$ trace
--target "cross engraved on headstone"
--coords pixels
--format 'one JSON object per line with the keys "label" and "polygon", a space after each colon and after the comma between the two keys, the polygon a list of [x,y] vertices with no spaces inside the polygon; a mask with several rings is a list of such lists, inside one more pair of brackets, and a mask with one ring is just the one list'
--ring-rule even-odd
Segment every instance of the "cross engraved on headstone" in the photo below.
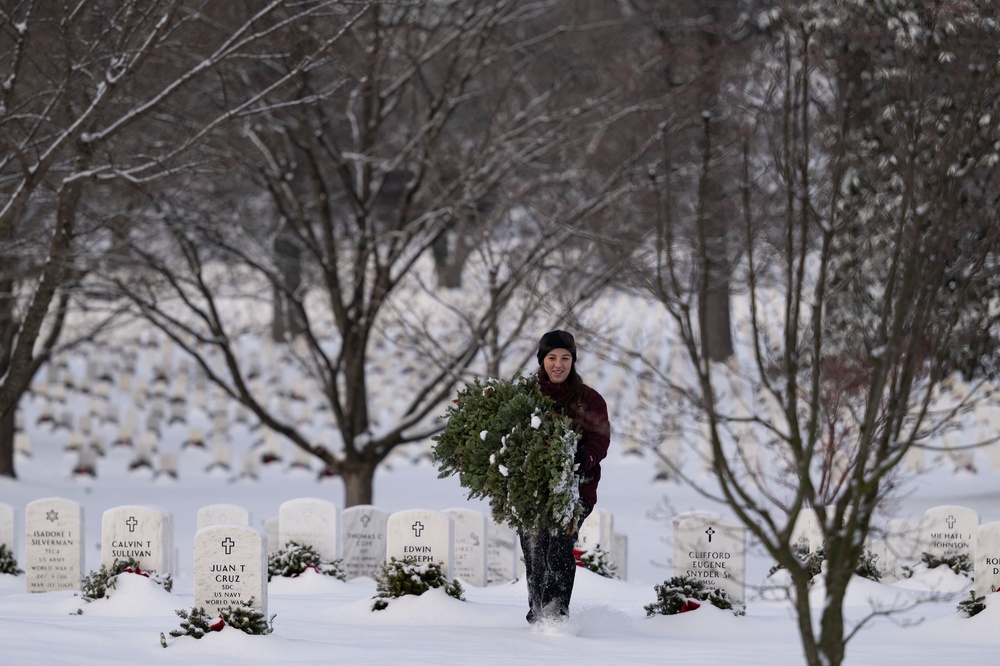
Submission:
{"label": "cross engraved on headstone", "polygon": [[360,517],[360,522],[362,523],[363,527],[367,528],[369,522],[370,522],[371,518],[371,514],[365,514]]}
{"label": "cross engraved on headstone", "polygon": [[133,516],[130,516],[126,523],[129,529],[129,532],[134,532],[135,528],[138,523],[137,519]]}
{"label": "cross engraved on headstone", "polygon": [[236,544],[231,538],[227,536],[221,543],[221,544],[225,550],[225,554],[228,555],[232,553],[232,549]]}
{"label": "cross engraved on headstone", "polygon": [[304,522],[308,523],[311,522],[312,512],[310,509],[306,509],[301,514],[303,518]]}
{"label": "cross engraved on headstone", "polygon": [[412,525],[412,529],[414,532],[416,537],[421,537],[421,532],[424,528],[424,526],[419,520]]}
{"label": "cross engraved on headstone", "polygon": [[54,510],[47,511],[46,517],[50,522],[54,522],[58,521],[58,512]]}
{"label": "cross engraved on headstone", "polygon": [[946,521],[949,529],[953,528],[955,524],[957,519],[952,515],[949,515]]}
{"label": "cross engraved on headstone", "polygon": [[708,527],[705,531],[705,532],[708,536],[708,540],[710,544],[712,540],[712,536],[715,532],[713,528],[712,527]]}

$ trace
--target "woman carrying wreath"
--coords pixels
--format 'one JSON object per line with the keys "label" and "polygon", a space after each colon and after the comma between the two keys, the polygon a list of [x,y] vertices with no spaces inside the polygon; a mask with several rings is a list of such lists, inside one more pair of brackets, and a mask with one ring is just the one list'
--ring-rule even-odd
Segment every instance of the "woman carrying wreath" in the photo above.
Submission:
{"label": "woman carrying wreath", "polygon": [[585,384],[576,369],[577,352],[574,337],[566,331],[556,330],[545,333],[540,340],[537,355],[539,364],[538,379],[541,392],[553,401],[560,412],[571,419],[574,427],[581,435],[574,458],[574,470],[577,475],[580,499],[584,510],[578,521],[562,532],[545,530],[520,530],[519,537],[524,555],[529,602],[528,623],[535,623],[547,618],[559,618],[567,615],[575,577],[576,563],[573,551],[581,524],[597,504],[597,490],[601,475],[600,463],[606,456],[610,441],[610,427],[605,399],[597,391]]}

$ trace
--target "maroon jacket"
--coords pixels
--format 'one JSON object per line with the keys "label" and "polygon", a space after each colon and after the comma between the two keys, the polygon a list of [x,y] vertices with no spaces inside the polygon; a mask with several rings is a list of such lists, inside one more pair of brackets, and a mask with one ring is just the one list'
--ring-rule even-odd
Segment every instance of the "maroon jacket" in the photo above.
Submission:
{"label": "maroon jacket", "polygon": [[541,392],[553,400],[562,412],[572,418],[574,428],[583,435],[577,444],[577,460],[581,463],[578,471],[580,478],[579,492],[581,497],[591,509],[597,504],[597,490],[601,475],[600,463],[607,455],[611,433],[606,402],[598,392],[585,384],[582,395],[577,405],[569,405],[568,386],[564,383],[552,383],[543,369],[539,369],[538,375]]}

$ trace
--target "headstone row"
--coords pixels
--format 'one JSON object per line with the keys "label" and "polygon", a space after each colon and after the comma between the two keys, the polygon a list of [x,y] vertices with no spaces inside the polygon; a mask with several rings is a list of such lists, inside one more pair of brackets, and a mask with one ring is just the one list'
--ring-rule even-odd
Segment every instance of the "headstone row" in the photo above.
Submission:
{"label": "headstone row", "polygon": [[[458,507],[441,511],[414,509],[391,514],[372,505],[353,506],[339,514],[334,503],[318,498],[298,498],[281,503],[278,516],[264,521],[263,533],[250,527],[251,517],[245,508],[231,504],[214,504],[198,509],[195,565],[198,596],[207,599],[241,599],[259,596],[257,576],[219,566],[237,566],[232,553],[238,553],[241,568],[257,560],[257,543],[262,549],[265,583],[267,555],[293,542],[312,547],[323,559],[340,560],[347,577],[374,576],[381,564],[391,558],[438,563],[449,578],[458,577],[468,584],[478,586],[514,580],[524,575],[518,541],[511,527],[495,525],[478,511]],[[25,512],[26,564],[29,592],[79,588],[84,566],[84,517],[81,505],[61,498],[47,498],[30,503]],[[101,564],[110,569],[118,561],[134,559],[141,569],[168,575],[176,575],[176,554],[172,513],[161,508],[142,505],[124,505],[105,510],[101,523]],[[582,526],[578,546],[582,551],[598,546],[624,560],[626,542],[613,533],[611,514],[598,510]],[[14,551],[14,508],[0,504],[0,541]],[[239,582],[251,581],[251,588],[236,595],[233,589],[212,587],[208,583],[233,584],[228,576],[239,576]],[[201,562],[212,561],[205,571]]]}

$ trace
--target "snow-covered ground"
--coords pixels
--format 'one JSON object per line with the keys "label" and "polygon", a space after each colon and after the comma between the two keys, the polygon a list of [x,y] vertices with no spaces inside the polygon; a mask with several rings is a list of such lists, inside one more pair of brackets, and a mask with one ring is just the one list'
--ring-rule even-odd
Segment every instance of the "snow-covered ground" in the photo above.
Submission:
{"label": "snow-covered ground", "polygon": [[[276,615],[272,635],[252,637],[229,628],[199,640],[181,636],[162,649],[159,636],[180,626],[174,610],[191,609],[193,546],[197,509],[208,504],[231,503],[247,507],[257,528],[287,499],[320,496],[343,508],[343,486],[337,479],[317,480],[317,470],[291,469],[291,450],[286,446],[281,462],[260,466],[258,480],[240,478],[243,454],[262,437],[228,405],[225,438],[231,445],[231,470],[211,469],[212,452],[183,446],[196,426],[207,434],[213,429],[210,397],[198,407],[189,393],[184,423],[163,421],[158,448],[178,455],[177,479],[142,468],[130,471],[135,449],[112,444],[129,412],[138,412],[140,431],[150,401],[137,406],[128,398],[149,386],[114,387],[108,400],[119,403],[119,425],[91,416],[90,431],[104,440],[107,454],[97,460],[97,478],[71,476],[78,456],[65,450],[71,430],[37,422],[49,405],[55,418],[71,411],[77,433],[84,415],[97,410],[103,398],[70,390],[64,404],[52,403],[53,388],[68,371],[79,382],[87,380],[87,359],[77,358],[50,385],[44,369],[37,383],[47,385],[26,400],[20,417],[31,440],[31,456],[17,456],[18,480],[0,479],[0,500],[19,511],[17,561],[24,563],[23,515],[26,504],[38,498],[63,497],[85,507],[86,571],[99,569],[101,514],[111,507],[142,503],[168,509],[174,518],[179,567],[171,594],[140,576],[123,576],[110,598],[85,604],[74,592],[26,593],[25,576],[0,575],[0,664],[250,663],[483,664],[622,664],[665,663],[798,665],[804,662],[789,601],[759,593],[772,562],[753,548],[748,561],[749,604],[744,617],[708,606],[680,615],[647,617],[643,606],[657,601],[653,586],[670,577],[670,517],[681,510],[710,509],[727,516],[725,507],[714,506],[676,481],[655,481],[657,467],[654,457],[627,452],[619,439],[604,466],[599,505],[613,514],[615,531],[629,539],[625,580],[610,580],[580,569],[569,620],[558,626],[528,626],[525,582],[466,588],[464,603],[439,592],[396,600],[385,611],[371,612],[375,581],[365,578],[343,582],[310,573],[269,583],[269,612]],[[901,614],[875,618],[848,645],[848,664],[994,664],[1000,643],[1000,602],[990,596],[985,612],[968,619],[955,609],[971,587],[970,579],[937,569],[891,585],[856,579],[848,598],[850,618],[860,620],[875,608],[907,607]],[[893,517],[919,517],[930,507],[949,503],[977,510],[984,523],[1000,519],[1000,470],[992,469],[988,450],[975,453],[976,472],[955,471],[952,464],[936,465],[906,483],[893,507]],[[416,448],[394,455],[376,477],[375,504],[390,512],[411,508],[442,509],[469,505],[487,513],[486,504],[468,501],[456,478],[438,479],[436,469]],[[627,428],[634,388],[627,377],[594,368],[600,363],[591,357],[589,379],[612,403],[619,433]],[[306,405],[293,406],[304,417],[323,419]],[[815,590],[814,601],[819,608],[821,590]]]}

